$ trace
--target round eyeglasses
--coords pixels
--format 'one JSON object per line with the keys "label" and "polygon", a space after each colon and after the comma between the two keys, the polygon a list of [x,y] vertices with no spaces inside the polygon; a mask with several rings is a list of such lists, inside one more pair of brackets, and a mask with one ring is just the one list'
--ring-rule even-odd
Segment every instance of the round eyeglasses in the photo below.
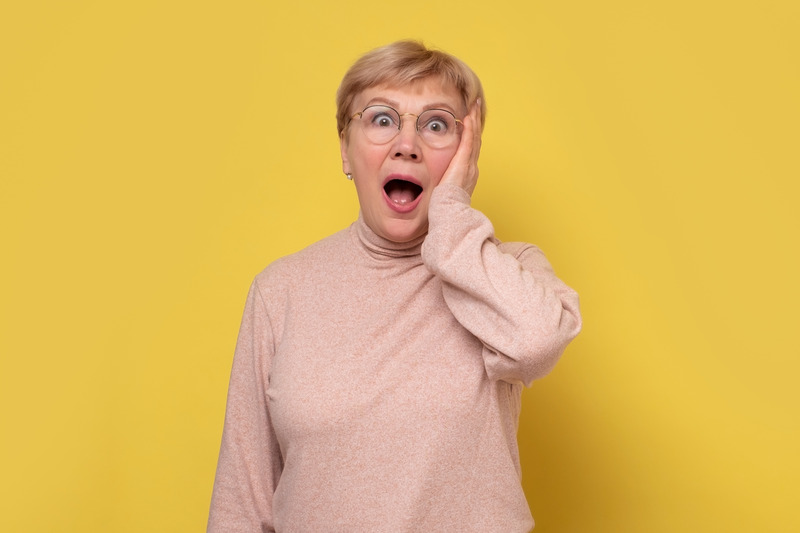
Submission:
{"label": "round eyeglasses", "polygon": [[363,131],[369,141],[376,144],[384,144],[390,142],[400,133],[402,126],[402,117],[407,116],[416,117],[416,131],[427,145],[432,148],[446,148],[458,143],[463,126],[463,122],[455,117],[451,112],[441,109],[428,109],[417,115],[410,113],[401,114],[393,108],[385,105],[371,105],[351,116],[348,124],[358,117]]}

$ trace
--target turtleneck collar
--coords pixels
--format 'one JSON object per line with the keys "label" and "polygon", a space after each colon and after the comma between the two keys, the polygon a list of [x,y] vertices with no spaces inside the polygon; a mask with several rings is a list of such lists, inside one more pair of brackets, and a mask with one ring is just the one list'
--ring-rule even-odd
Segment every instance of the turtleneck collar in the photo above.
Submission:
{"label": "turtleneck collar", "polygon": [[366,223],[363,218],[363,216],[360,211],[358,219],[352,226],[351,233],[354,238],[365,250],[369,255],[378,259],[399,258],[417,256],[421,255],[421,248],[426,236],[425,234],[411,241],[403,243],[399,243],[388,240],[376,234]]}

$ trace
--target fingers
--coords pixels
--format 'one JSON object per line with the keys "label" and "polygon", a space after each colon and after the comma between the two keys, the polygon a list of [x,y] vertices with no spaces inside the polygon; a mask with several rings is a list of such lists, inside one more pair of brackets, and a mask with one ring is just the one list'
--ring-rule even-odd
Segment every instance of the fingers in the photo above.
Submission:
{"label": "fingers", "polygon": [[480,101],[476,101],[471,107],[468,115],[464,118],[462,136],[458,147],[440,183],[447,183],[454,184],[464,189],[471,195],[476,185],[478,177],[478,171],[477,162],[480,151],[481,139],[480,108]]}
{"label": "fingers", "polygon": [[464,129],[460,149],[464,149],[463,158],[463,186],[471,195],[477,183],[479,173],[477,164],[480,152],[481,142],[480,101],[476,101],[471,107],[470,112],[465,119]]}
{"label": "fingers", "polygon": [[474,165],[475,164],[477,173],[477,162],[480,152],[482,134],[481,113],[481,100],[478,98],[472,107],[470,114],[472,118],[472,147],[471,154]]}

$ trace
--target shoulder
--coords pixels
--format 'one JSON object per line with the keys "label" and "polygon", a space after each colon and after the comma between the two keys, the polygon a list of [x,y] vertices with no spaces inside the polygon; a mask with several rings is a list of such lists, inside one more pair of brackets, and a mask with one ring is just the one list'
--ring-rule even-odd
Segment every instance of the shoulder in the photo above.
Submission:
{"label": "shoulder", "polygon": [[340,260],[351,243],[351,230],[349,226],[294,253],[275,260],[255,276],[255,284],[262,289],[270,288],[272,290],[284,286],[292,286],[303,281],[308,276],[331,267],[331,263]]}

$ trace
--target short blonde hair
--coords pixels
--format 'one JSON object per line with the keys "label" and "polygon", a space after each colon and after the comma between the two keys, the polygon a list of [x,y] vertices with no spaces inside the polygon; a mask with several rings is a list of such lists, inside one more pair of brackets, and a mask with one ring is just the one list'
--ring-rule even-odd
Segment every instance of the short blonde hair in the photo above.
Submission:
{"label": "short blonde hair", "polygon": [[429,49],[421,42],[410,40],[401,40],[367,52],[352,65],[345,75],[337,92],[337,130],[341,136],[354,110],[350,109],[355,98],[363,91],[369,88],[384,84],[400,86],[428,78],[441,78],[443,82],[455,88],[461,94],[466,110],[477,98],[481,99],[481,124],[483,125],[486,113],[486,106],[482,86],[478,77],[466,64],[457,58],[442,51]]}

